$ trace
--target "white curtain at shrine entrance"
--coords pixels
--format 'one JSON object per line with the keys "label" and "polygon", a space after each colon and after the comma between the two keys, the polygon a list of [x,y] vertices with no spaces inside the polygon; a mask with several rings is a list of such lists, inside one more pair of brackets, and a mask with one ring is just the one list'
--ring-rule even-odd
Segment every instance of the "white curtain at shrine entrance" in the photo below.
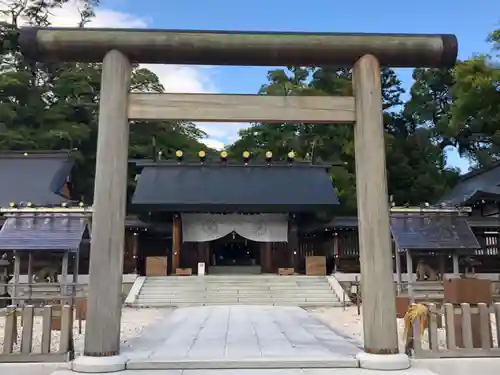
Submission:
{"label": "white curtain at shrine entrance", "polygon": [[230,214],[217,214],[197,213],[195,214],[181,214],[183,242],[206,242],[216,240],[234,232],[249,240],[259,242],[288,242],[288,214],[260,214],[252,215]]}

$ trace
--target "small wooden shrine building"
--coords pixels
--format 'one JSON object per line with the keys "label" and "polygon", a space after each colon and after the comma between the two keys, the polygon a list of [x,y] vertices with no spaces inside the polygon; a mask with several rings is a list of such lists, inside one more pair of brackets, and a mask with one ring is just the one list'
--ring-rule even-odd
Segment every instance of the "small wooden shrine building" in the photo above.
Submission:
{"label": "small wooden shrine building", "polygon": [[[472,251],[472,256],[481,264],[476,267],[476,273],[500,273],[500,161],[490,166],[469,172],[460,177],[455,187],[445,194],[435,205],[429,222],[435,222],[435,231],[442,227],[439,223],[439,217],[443,215],[443,220],[449,220],[450,212],[446,213],[446,207],[452,207],[456,212],[462,211],[460,222],[466,221],[478,242],[478,247]],[[323,236],[328,232],[333,234],[337,271],[349,273],[360,273],[358,236],[357,229],[357,217],[335,217],[325,225],[312,224],[308,235]],[[440,269],[440,256],[434,251],[429,251],[439,244],[426,244],[422,240],[417,238],[412,245],[418,247],[423,251],[412,250],[416,257],[423,260],[437,270]],[[446,272],[453,272],[457,267],[457,260],[446,261]],[[447,246],[459,248],[461,246],[451,245],[448,240],[447,244],[441,243],[441,251]],[[466,230],[464,225],[460,223],[460,229]],[[402,270],[406,267],[404,260]],[[464,265],[459,264],[461,271]],[[396,263],[394,269],[396,273]],[[428,211],[427,216],[431,215]]]}
{"label": "small wooden shrine building", "polygon": [[[401,254],[405,254],[406,264],[406,280],[411,280],[408,291],[411,297],[411,284],[413,272],[417,271],[417,281],[431,280],[433,275],[427,275],[422,280],[418,280],[419,274],[419,266],[414,264],[416,259],[429,270],[439,270],[440,279],[448,270],[448,259],[452,259],[451,265],[453,274],[459,275],[459,257],[473,255],[475,250],[481,248],[467,221],[467,210],[451,208],[441,208],[401,209],[393,208],[391,215],[391,231],[394,242],[394,256],[396,272],[396,282],[399,290],[402,284]],[[435,268],[427,268],[432,262]],[[421,273],[426,273],[423,268]]]}
{"label": "small wooden shrine building", "polygon": [[[72,214],[72,207],[79,208],[79,199],[74,192],[74,185],[71,177],[74,164],[72,150],[50,151],[40,151],[6,151],[0,152],[0,223],[1,232],[0,239],[0,255],[5,263],[0,273],[19,273],[25,277],[30,273],[29,268],[34,272],[47,267],[56,267],[61,274],[66,268],[72,274],[77,267],[80,274],[87,274],[90,247],[88,229],[82,239],[82,228],[80,214]],[[136,238],[135,234],[146,229],[148,225],[134,217],[127,217],[125,224],[126,230],[126,243],[124,261],[124,273],[134,273],[136,269],[136,260],[133,255],[137,250]],[[16,208],[30,208],[34,210],[29,214],[16,212]],[[72,255],[62,264],[60,255],[64,253]],[[55,258],[49,253],[60,253]],[[21,260],[16,266],[14,259]],[[78,246],[73,242],[78,240]],[[14,258],[15,251],[18,256]]]}
{"label": "small wooden shrine building", "polygon": [[[146,274],[146,258],[156,255],[165,266],[155,273],[165,274],[198,272],[198,263],[204,263],[206,273],[275,273],[280,268],[289,268],[296,272],[304,272],[305,254],[300,251],[300,228],[313,219],[316,212],[330,209],[339,203],[326,166],[294,162],[294,153],[289,153],[288,161],[272,162],[270,154],[266,163],[250,162],[244,155],[243,162],[229,161],[223,152],[219,162],[205,162],[202,151],[199,162],[169,161],[134,161],[140,172],[137,178],[137,186],[131,200],[131,210],[140,213],[142,220],[147,221],[152,229],[159,225],[171,226],[171,240],[166,235],[166,231],[156,230],[157,234],[139,232],[140,272]],[[166,241],[159,241],[162,235]]]}

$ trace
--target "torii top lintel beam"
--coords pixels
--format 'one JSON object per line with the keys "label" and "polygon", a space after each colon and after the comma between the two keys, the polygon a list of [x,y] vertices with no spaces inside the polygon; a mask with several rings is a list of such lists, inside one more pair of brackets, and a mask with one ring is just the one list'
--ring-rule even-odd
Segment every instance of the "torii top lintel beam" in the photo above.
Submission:
{"label": "torii top lintel beam", "polygon": [[75,28],[38,28],[28,27],[21,29],[19,39],[22,52],[27,58],[40,61],[101,62],[108,51],[116,49],[127,55],[133,63],[216,65],[265,66],[320,66],[324,65],[351,66],[363,55],[372,54],[378,58],[382,66],[393,67],[452,67],[456,62],[458,47],[455,35],[393,34],[331,33],[297,33],[177,30],[119,29]]}

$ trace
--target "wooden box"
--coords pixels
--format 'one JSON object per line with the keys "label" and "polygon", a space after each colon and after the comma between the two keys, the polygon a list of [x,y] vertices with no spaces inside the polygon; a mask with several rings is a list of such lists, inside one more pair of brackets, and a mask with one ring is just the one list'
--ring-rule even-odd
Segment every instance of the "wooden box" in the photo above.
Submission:
{"label": "wooden box", "polygon": [[87,309],[87,299],[85,298],[77,298],[75,301],[76,318],[77,320],[86,321]]}
{"label": "wooden box", "polygon": [[52,330],[59,331],[61,330],[61,323],[62,305],[60,304],[53,304],[52,307],[51,328]]}
{"label": "wooden box", "polygon": [[146,257],[146,276],[166,276],[167,274],[167,257],[163,256],[154,256],[150,257]]}
{"label": "wooden box", "polygon": [[175,274],[179,276],[191,276],[192,274],[192,269],[190,268],[177,268]]}
{"label": "wooden box", "polygon": [[306,275],[317,276],[322,276],[326,275],[326,257],[322,256],[307,256],[306,259]]}
{"label": "wooden box", "polygon": [[490,304],[492,302],[491,281],[489,280],[474,278],[469,278],[461,279],[457,278],[455,279],[449,279],[444,281],[444,302],[454,304],[467,303],[471,304],[484,303]]}
{"label": "wooden box", "polygon": [[279,268],[278,270],[278,274],[281,275],[294,275],[295,273],[295,272],[294,268]]}
{"label": "wooden box", "polygon": [[399,319],[403,319],[410,305],[410,300],[408,297],[404,296],[397,296],[396,299],[396,317]]}

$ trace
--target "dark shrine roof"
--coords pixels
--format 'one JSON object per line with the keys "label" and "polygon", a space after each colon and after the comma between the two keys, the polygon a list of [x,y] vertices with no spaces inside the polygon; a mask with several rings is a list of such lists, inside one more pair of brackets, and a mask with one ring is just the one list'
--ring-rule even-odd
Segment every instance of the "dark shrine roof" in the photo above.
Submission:
{"label": "dark shrine roof", "polygon": [[0,152],[0,207],[8,207],[9,203],[31,202],[36,205],[55,205],[65,201],[66,199],[59,195],[61,189],[67,180],[74,163],[68,151],[60,152],[43,152],[29,151],[27,152]]}
{"label": "dark shrine roof", "polygon": [[426,250],[430,251],[449,250],[472,250],[481,248],[467,221],[467,216],[428,214],[430,215],[411,214],[391,215],[391,217],[391,232],[397,247],[400,251],[409,250]]}
{"label": "dark shrine roof", "polygon": [[462,176],[455,187],[441,198],[439,203],[443,203],[449,205],[465,205],[474,203],[478,200],[484,199],[489,200],[500,201],[500,163],[495,163],[492,166],[470,172]]}
{"label": "dark shrine roof", "polygon": [[193,212],[304,212],[339,204],[331,179],[325,166],[253,165],[226,165],[216,164],[212,165],[159,163],[144,167],[138,181],[131,203],[136,207],[168,211]]}
{"label": "dark shrine roof", "polygon": [[87,226],[87,218],[80,215],[72,215],[40,214],[36,216],[30,216],[8,217],[0,231],[0,250],[33,251],[41,250],[58,251],[76,251],[78,250]]}

